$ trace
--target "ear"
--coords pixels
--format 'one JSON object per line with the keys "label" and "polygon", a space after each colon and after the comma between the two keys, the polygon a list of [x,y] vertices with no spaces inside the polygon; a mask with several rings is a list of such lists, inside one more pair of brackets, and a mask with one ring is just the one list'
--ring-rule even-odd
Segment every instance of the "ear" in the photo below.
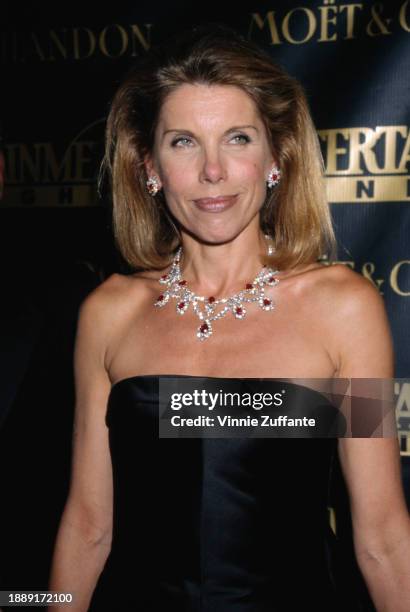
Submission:
{"label": "ear", "polygon": [[160,187],[162,187],[162,183],[159,174],[157,170],[153,159],[151,155],[147,154],[144,158],[144,165],[146,173],[148,178],[155,176],[159,179]]}

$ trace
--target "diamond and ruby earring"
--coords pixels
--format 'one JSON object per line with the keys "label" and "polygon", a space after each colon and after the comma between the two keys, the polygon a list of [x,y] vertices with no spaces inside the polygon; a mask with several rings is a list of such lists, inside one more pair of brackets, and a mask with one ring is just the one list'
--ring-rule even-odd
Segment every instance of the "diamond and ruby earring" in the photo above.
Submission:
{"label": "diamond and ruby earring", "polygon": [[150,195],[155,196],[158,192],[160,189],[160,185],[158,177],[154,176],[153,174],[146,182],[146,186],[148,191]]}
{"label": "diamond and ruby earring", "polygon": [[273,166],[269,173],[267,181],[268,187],[271,188],[280,182],[281,173],[278,167],[277,166]]}

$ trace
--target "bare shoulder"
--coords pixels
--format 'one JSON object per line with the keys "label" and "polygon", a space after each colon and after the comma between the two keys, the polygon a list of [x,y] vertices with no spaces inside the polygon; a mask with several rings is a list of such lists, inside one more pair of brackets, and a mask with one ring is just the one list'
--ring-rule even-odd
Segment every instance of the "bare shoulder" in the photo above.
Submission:
{"label": "bare shoulder", "polygon": [[112,274],[89,294],[82,303],[80,311],[80,329],[94,328],[93,334],[99,347],[99,352],[104,354],[105,369],[109,372],[113,354],[115,353],[118,342],[127,334],[130,327],[145,316],[148,306],[152,304],[153,299],[158,291],[158,272],[145,271],[127,275],[115,273]]}
{"label": "bare shoulder", "polygon": [[147,283],[142,277],[128,276],[114,273],[89,293],[80,306],[78,320],[78,334],[85,335],[90,341],[91,337],[101,352],[105,353],[112,342],[133,313],[138,312],[139,303],[143,301],[147,294]]}
{"label": "bare shoulder", "polygon": [[314,302],[323,323],[322,328],[326,336],[328,349],[338,366],[339,375],[349,377],[388,377],[393,375],[393,366],[394,360],[392,335],[383,299],[378,290],[369,280],[343,264],[334,264],[316,272],[316,279],[311,281],[316,296]]}
{"label": "bare shoulder", "polygon": [[384,302],[378,290],[370,281],[360,274],[344,264],[335,264],[324,267],[317,276],[316,288],[319,298],[327,305],[331,306],[334,315],[338,317],[347,317],[351,318],[364,316],[369,317],[385,317],[385,311]]}
{"label": "bare shoulder", "polygon": [[120,275],[113,274],[91,291],[81,303],[79,313],[79,322],[80,324],[88,321],[101,331],[104,329],[110,318],[114,314],[115,304],[120,302],[120,295],[123,283],[117,276]]}
{"label": "bare shoulder", "polygon": [[126,311],[128,306],[131,302],[135,308],[136,300],[144,298],[149,290],[150,281],[149,277],[142,273],[127,275],[113,273],[92,291],[88,295],[82,303],[81,309],[90,311],[95,316],[99,317],[99,320],[102,324],[106,318],[108,322],[119,317],[122,311]]}
{"label": "bare shoulder", "polygon": [[364,309],[372,309],[384,311],[384,303],[376,287],[367,279],[344,264],[325,265],[317,263],[299,267],[284,276],[284,281],[290,280],[295,291],[315,301],[318,308],[327,310],[331,307],[331,311],[335,316],[350,315]]}
{"label": "bare shoulder", "polygon": [[314,329],[330,357],[339,375],[354,377],[391,377],[393,354],[393,347],[390,327],[383,299],[378,290],[370,281],[344,264],[323,265],[315,263],[297,268],[289,274],[285,274],[282,283],[283,289],[288,292],[289,303],[296,303],[300,319],[306,321],[310,328]]}

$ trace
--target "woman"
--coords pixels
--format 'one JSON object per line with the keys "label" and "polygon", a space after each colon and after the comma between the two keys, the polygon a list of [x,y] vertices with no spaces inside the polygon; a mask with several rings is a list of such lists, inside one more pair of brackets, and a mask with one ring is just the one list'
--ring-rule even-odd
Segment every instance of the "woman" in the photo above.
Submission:
{"label": "woman", "polygon": [[[238,612],[294,611],[311,606],[325,610],[356,609],[345,593],[337,592],[326,563],[325,540],[330,537],[326,513],[328,477],[336,439],[195,439],[158,441],[156,404],[160,377],[259,378],[387,378],[393,375],[392,343],[382,300],[368,281],[342,265],[324,266],[317,261],[325,252],[334,261],[334,239],[323,184],[320,148],[302,88],[262,51],[229,29],[215,26],[195,30],[140,58],[116,93],[108,119],[105,163],[112,176],[115,237],[122,254],[136,272],[127,276],[114,274],[87,297],[80,310],[75,355],[76,407],[71,488],[58,532],[50,585],[51,590],[75,592],[74,610],[136,610]],[[337,446],[350,496],[357,559],[377,609],[401,612],[409,609],[410,525],[401,487],[397,439],[340,439]]]}

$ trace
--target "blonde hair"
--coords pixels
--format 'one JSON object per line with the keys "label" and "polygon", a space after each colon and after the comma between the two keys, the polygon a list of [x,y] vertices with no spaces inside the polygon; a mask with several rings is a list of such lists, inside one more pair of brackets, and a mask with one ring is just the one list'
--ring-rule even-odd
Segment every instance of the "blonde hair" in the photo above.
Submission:
{"label": "blonde hair", "polygon": [[281,182],[268,193],[260,212],[261,229],[274,237],[276,253],[263,259],[263,263],[282,269],[313,262],[325,255],[330,262],[336,258],[336,244],[325,190],[323,160],[315,127],[312,120],[304,91],[300,83],[288,74],[263,50],[227,26],[211,24],[197,27],[171,41],[152,49],[132,66],[113,98],[106,126],[105,154],[101,166],[99,181],[100,186],[106,171],[109,176],[113,202],[113,228],[116,244],[126,262],[134,269],[161,269],[170,264],[175,251],[181,243],[180,231],[168,208],[162,192],[153,197],[147,193],[144,157],[153,151],[155,129],[161,107],[167,95],[183,84],[232,85],[239,87],[252,98],[266,127],[272,150],[281,171]]}

